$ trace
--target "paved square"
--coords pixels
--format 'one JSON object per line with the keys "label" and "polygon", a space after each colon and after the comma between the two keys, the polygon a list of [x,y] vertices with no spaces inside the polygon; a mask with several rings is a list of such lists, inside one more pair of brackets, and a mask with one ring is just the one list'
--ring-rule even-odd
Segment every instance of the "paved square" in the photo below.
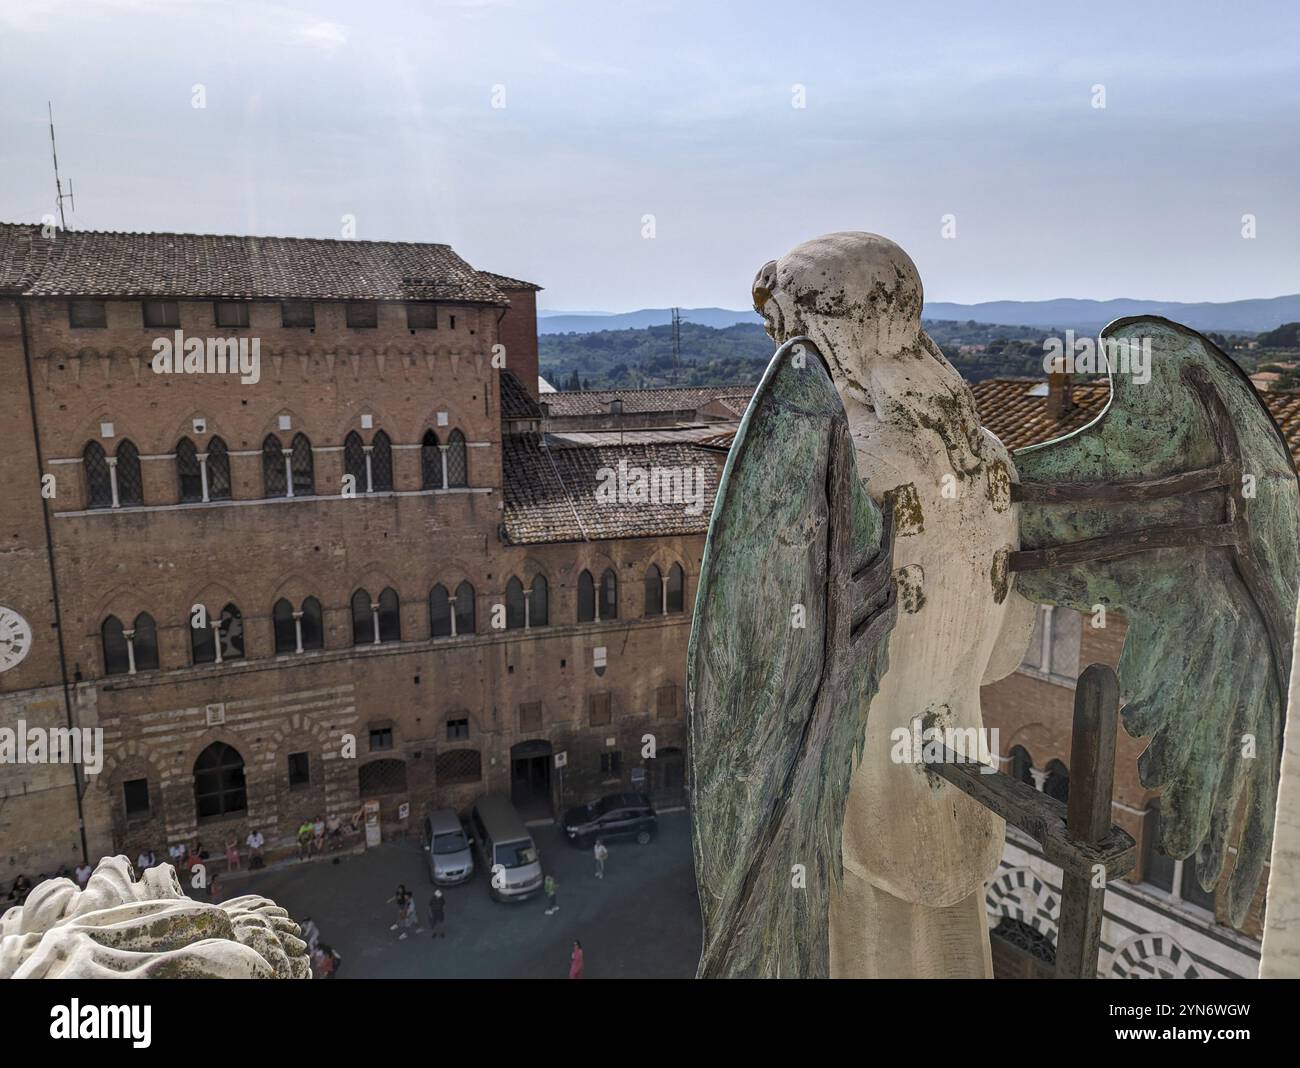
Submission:
{"label": "paved square", "polygon": [[433,891],[426,855],[418,838],[392,842],[364,854],[295,864],[259,873],[221,878],[225,898],[252,891],[272,898],[300,922],[310,915],[321,929],[321,938],[344,957],[338,978],[566,978],[572,939],[583,943],[587,978],[688,978],[694,975],[700,949],[701,927],[694,877],[687,812],[660,814],[658,837],[645,847],[632,842],[611,842],[604,880],[596,879],[590,850],[578,850],[565,843],[557,825],[529,827],[541,852],[544,870],[558,879],[560,911],[547,917],[544,895],[520,903],[498,904],[489,899],[486,873],[479,870],[468,884],[443,890],[446,904],[445,938],[432,939],[427,929],[402,941],[390,928],[397,911],[388,901],[400,881],[415,894],[422,926],[426,923],[428,901]]}

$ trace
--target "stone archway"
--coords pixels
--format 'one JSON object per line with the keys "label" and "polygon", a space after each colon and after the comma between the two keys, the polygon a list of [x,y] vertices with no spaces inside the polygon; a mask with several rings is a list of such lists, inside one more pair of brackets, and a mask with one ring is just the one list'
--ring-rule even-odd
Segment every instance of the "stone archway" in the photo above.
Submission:
{"label": "stone archway", "polygon": [[1187,979],[1202,978],[1189,954],[1170,935],[1146,933],[1135,936],[1120,944],[1113,952],[1108,977],[1127,979],[1178,978]]}

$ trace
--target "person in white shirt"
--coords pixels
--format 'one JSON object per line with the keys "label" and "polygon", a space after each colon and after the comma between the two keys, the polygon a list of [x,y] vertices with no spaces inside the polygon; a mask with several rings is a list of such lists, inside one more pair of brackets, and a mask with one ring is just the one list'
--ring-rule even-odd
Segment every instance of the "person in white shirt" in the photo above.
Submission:
{"label": "person in white shirt", "polygon": [[155,862],[155,857],[152,850],[143,850],[138,856],[136,865],[137,871],[142,872],[154,866]]}
{"label": "person in white shirt", "polygon": [[92,866],[88,863],[84,863],[76,867],[75,872],[76,882],[81,889],[85,889],[93,871]]}
{"label": "person in white shirt", "polygon": [[168,852],[172,863],[178,873],[183,869],[188,851],[186,845],[182,843],[178,843],[168,848]]}
{"label": "person in white shirt", "polygon": [[255,868],[263,866],[262,851],[264,843],[264,837],[259,829],[253,829],[246,839],[246,843],[250,851],[250,865]]}
{"label": "person in white shirt", "polygon": [[596,865],[596,878],[603,878],[605,864],[608,854],[608,850],[602,840],[597,839],[595,843],[593,853]]}

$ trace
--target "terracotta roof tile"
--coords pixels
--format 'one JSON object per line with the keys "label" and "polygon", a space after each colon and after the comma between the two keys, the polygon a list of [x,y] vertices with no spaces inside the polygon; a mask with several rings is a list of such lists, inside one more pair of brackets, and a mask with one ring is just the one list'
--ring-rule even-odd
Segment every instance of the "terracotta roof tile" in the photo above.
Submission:
{"label": "terracotta roof tile", "polygon": [[[505,476],[504,538],[511,544],[702,534],[707,531],[713,500],[725,461],[725,454],[684,444],[658,444],[591,446],[572,446],[534,433],[503,436],[503,465]],[[632,468],[668,470],[688,476],[687,488],[693,490],[703,478],[703,491],[695,501],[600,501],[596,495],[607,471],[618,471],[621,462]]]}
{"label": "terracotta roof tile", "polygon": [[498,289],[506,290],[513,289],[526,289],[536,291],[541,291],[543,287],[535,283],[521,280],[488,271],[479,271],[478,273]]}
{"label": "terracotta roof tile", "polygon": [[524,419],[541,420],[541,410],[518,377],[509,369],[501,369],[500,376],[501,415],[503,419]]}
{"label": "terracotta roof tile", "polygon": [[[1109,386],[1103,381],[1075,383],[1072,388],[1074,408],[1063,421],[1051,419],[1046,412],[1045,380],[1000,378],[986,380],[972,385],[981,420],[1003,443],[1013,450],[1044,442],[1085,425],[1102,412],[1109,395]],[[1300,467],[1300,391],[1266,391],[1259,394],[1286,439],[1294,461]]]}
{"label": "terracotta roof tile", "polygon": [[982,423],[1009,448],[1013,450],[1040,443],[1083,426],[1102,410],[1109,396],[1109,386],[1104,382],[1075,382],[1072,387],[1073,408],[1064,420],[1051,419],[1047,412],[1046,379],[997,378],[971,384]]}
{"label": "terracotta roof tile", "polygon": [[[52,239],[35,239],[44,260],[29,275],[23,292],[32,296],[126,297],[163,297],[200,299],[449,300],[506,306],[508,299],[487,274],[474,269],[445,244],[195,234],[58,231]],[[31,265],[31,251],[24,252],[23,234],[39,227],[0,227],[0,272],[12,272],[12,262],[23,255]]]}
{"label": "terracotta roof tile", "polygon": [[754,386],[718,386],[714,387],[634,389],[622,390],[558,391],[545,395],[550,414],[557,417],[609,413],[611,401],[622,400],[624,413],[697,411],[713,403],[718,403],[740,415],[753,392]]}

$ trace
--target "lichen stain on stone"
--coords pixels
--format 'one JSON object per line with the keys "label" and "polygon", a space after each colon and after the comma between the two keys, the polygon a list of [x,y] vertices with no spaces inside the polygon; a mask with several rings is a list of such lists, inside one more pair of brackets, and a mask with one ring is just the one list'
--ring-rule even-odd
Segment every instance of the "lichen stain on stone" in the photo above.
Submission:
{"label": "lichen stain on stone", "polygon": [[987,494],[995,512],[1000,513],[1007,511],[1011,503],[1011,479],[1007,464],[1001,458],[992,462],[988,471]]}
{"label": "lichen stain on stone", "polygon": [[1000,604],[1005,600],[1010,588],[1010,575],[1008,564],[1010,550],[1005,548],[996,551],[990,571],[990,577],[995,603]]}
{"label": "lichen stain on stone", "polygon": [[919,495],[914,483],[908,483],[896,487],[885,495],[886,502],[892,505],[894,511],[895,529],[897,536],[909,536],[924,533],[924,517]]}
{"label": "lichen stain on stone", "polygon": [[924,605],[926,600],[923,589],[924,576],[923,569],[918,564],[909,564],[894,573],[897,591],[897,602],[901,611],[907,614],[916,614]]}

